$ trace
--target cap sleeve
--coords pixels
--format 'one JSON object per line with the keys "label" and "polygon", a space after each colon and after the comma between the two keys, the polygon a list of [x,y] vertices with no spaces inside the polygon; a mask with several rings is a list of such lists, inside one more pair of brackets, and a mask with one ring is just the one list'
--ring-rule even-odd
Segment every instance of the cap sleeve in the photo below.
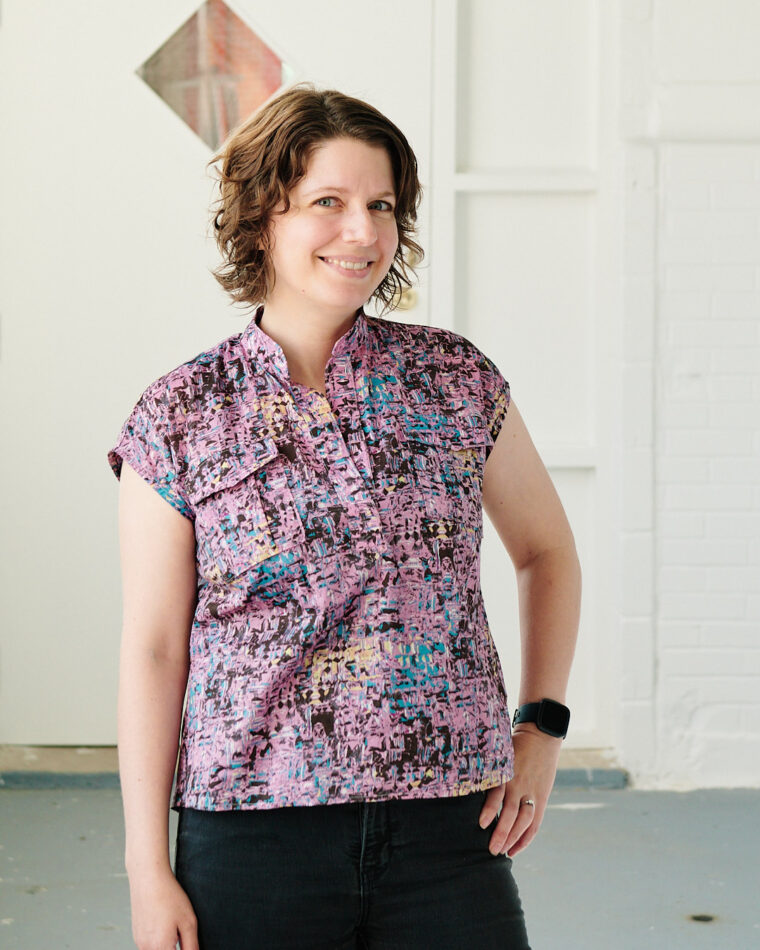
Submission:
{"label": "cap sleeve", "polygon": [[480,375],[482,387],[484,414],[487,432],[489,436],[486,455],[486,459],[500,432],[507,415],[510,402],[510,386],[494,362],[486,354],[480,353]]}
{"label": "cap sleeve", "polygon": [[124,460],[173,507],[186,517],[193,519],[192,508],[182,492],[177,472],[174,447],[177,443],[171,431],[167,396],[165,392],[158,392],[153,385],[143,393],[123,426],[117,443],[108,453],[108,462],[119,480]]}

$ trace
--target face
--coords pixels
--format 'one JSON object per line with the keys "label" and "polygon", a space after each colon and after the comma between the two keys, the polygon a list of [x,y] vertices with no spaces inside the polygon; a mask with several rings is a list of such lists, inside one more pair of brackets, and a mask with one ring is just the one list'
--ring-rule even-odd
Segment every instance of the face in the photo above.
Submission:
{"label": "face", "polygon": [[302,316],[306,309],[315,315],[338,319],[346,318],[367,302],[390,268],[398,245],[398,232],[395,217],[395,189],[390,159],[385,149],[352,139],[333,139],[314,149],[304,176],[289,193],[290,209],[284,214],[273,213],[271,227],[272,247],[271,258],[275,279],[273,288],[266,302],[272,308],[296,308]]}

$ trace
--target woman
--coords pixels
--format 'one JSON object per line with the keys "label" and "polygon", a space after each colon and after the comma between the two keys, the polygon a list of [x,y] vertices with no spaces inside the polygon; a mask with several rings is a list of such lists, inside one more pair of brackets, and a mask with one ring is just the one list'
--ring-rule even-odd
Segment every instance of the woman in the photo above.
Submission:
{"label": "woman", "polygon": [[[120,481],[120,526],[124,603],[119,703],[119,748],[134,938],[141,950],[215,948],[526,948],[527,937],[510,861],[537,833],[552,785],[568,714],[563,704],[578,623],[580,578],[573,538],[557,496],[496,365],[464,337],[449,331],[369,317],[361,308],[373,297],[391,306],[409,279],[407,255],[421,252],[413,237],[420,191],[414,156],[403,134],[373,107],[342,95],[298,85],[261,109],[233,134],[221,152],[221,196],[214,222],[224,262],[215,275],[236,301],[259,307],[248,328],[157,380],[143,393],[108,458]],[[483,607],[478,575],[483,507],[493,522],[517,570],[523,655],[519,723],[511,733],[502,673]],[[175,875],[170,864],[167,817],[182,720],[174,806],[179,813]]]}

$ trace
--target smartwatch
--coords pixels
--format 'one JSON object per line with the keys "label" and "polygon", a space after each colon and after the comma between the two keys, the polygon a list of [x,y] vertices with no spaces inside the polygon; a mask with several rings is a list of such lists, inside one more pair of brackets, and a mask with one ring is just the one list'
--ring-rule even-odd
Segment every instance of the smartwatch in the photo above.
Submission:
{"label": "smartwatch", "polygon": [[553,737],[564,739],[567,734],[570,716],[570,711],[568,707],[550,699],[544,698],[540,702],[523,704],[515,710],[512,725],[515,726],[519,723],[534,722],[539,730]]}

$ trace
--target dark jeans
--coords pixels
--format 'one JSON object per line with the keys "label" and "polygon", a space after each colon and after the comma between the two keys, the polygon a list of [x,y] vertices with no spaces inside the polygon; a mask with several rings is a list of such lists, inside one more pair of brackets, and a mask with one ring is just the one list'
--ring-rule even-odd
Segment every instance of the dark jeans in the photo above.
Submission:
{"label": "dark jeans", "polygon": [[463,796],[278,808],[266,810],[206,812],[188,809],[180,810],[177,841],[176,876],[192,901],[198,919],[201,950],[463,950],[529,950],[522,909],[508,856],[489,854],[488,844],[495,822],[481,830],[477,821],[487,793],[483,791]]}

